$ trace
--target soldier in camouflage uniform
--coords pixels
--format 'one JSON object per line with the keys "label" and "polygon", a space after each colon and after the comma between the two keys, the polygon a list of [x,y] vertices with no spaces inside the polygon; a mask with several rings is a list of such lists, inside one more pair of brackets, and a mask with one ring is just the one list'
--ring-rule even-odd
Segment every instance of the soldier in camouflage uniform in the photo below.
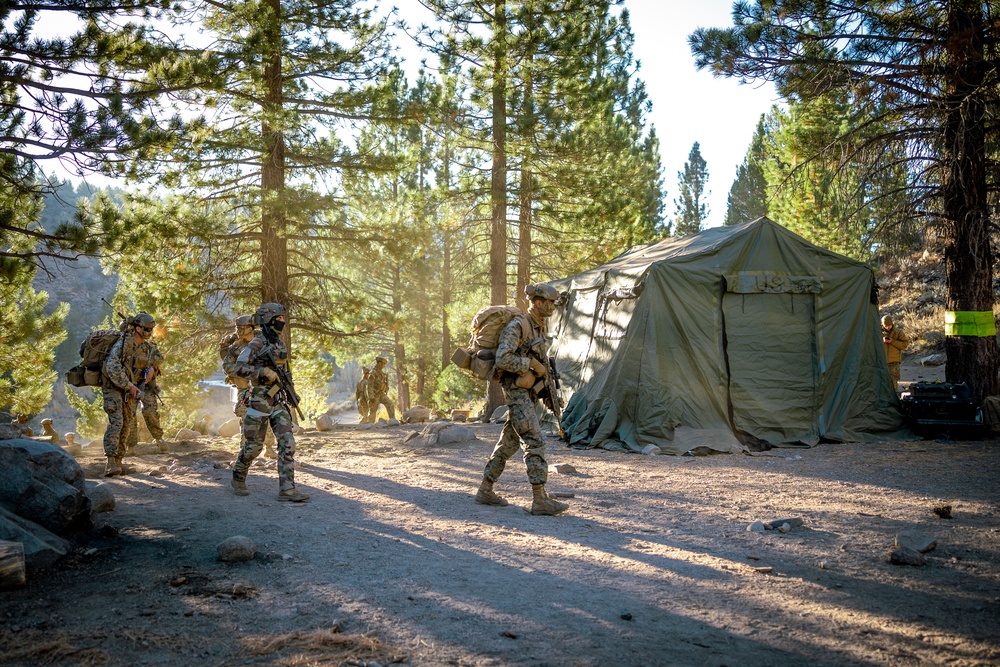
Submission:
{"label": "soldier in camouflage uniform", "polygon": [[388,375],[384,370],[388,362],[387,358],[378,356],[374,367],[369,374],[367,385],[368,405],[368,421],[375,424],[379,405],[385,405],[390,419],[395,419],[395,407],[388,395]]}
{"label": "soldier in camouflage uniform", "polygon": [[356,386],[356,403],[359,416],[359,423],[363,424],[368,422],[369,403],[368,396],[368,382],[370,375],[370,368],[362,366],[363,377]]}
{"label": "soldier in camouflage uniform", "polygon": [[547,364],[532,354],[531,342],[546,338],[545,320],[553,313],[558,293],[549,285],[527,285],[525,292],[530,302],[527,314],[515,317],[503,329],[496,352],[496,368],[501,371],[500,382],[505,394],[509,411],[500,437],[485,467],[483,479],[475,497],[476,503],[506,507],[507,501],[494,492],[493,486],[502,473],[509,458],[521,447],[533,493],[531,513],[538,515],[556,515],[568,509],[568,505],[550,498],[546,493],[547,469],[544,440],[537,413],[537,397],[531,390],[517,386],[519,377],[524,378],[530,371],[532,382],[524,383],[530,387],[534,382],[534,378],[547,374]]}
{"label": "soldier in camouflage uniform", "polygon": [[[155,378],[162,374],[161,365],[164,359],[154,342],[149,341],[152,351],[152,359],[153,377],[141,387],[139,399],[143,419],[151,437],[161,453],[169,453],[169,447],[163,439],[163,430],[161,426],[159,411],[159,389]],[[136,427],[129,432],[125,455],[130,456],[135,454],[135,447],[138,443],[139,435],[138,423],[136,419]]]}
{"label": "soldier in camouflage uniform", "polygon": [[[241,421],[241,431],[240,444],[241,450],[246,440],[243,430],[243,421],[246,415],[250,394],[250,381],[236,374],[236,364],[240,354],[255,336],[255,332],[252,321],[252,316],[244,315],[235,318],[234,325],[235,331],[226,336],[220,343],[220,355],[227,382],[237,388],[237,401],[234,407],[234,413]],[[275,441],[273,435],[264,423],[263,427],[266,432],[264,439],[265,451],[265,456],[270,459],[277,459],[278,455],[274,448]]]}
{"label": "soldier in camouflage uniform", "polygon": [[152,379],[154,356],[150,341],[155,323],[150,315],[140,312],[131,319],[126,329],[112,347],[104,363],[102,378],[103,407],[109,418],[109,424],[104,436],[104,450],[107,460],[105,476],[112,476],[135,471],[134,467],[122,464],[122,460],[131,430],[136,428],[136,403],[141,392],[139,385]]}
{"label": "soldier in camouflage uniform", "polygon": [[237,359],[235,370],[237,376],[250,380],[252,384],[246,414],[243,421],[243,435],[245,439],[232,473],[232,487],[237,496],[250,495],[246,485],[247,474],[252,461],[261,453],[266,426],[269,424],[277,439],[279,488],[278,501],[305,502],[310,497],[296,489],[294,482],[294,447],[293,426],[284,391],[280,387],[278,371],[264,358],[269,354],[277,365],[285,366],[287,362],[287,349],[279,336],[285,325],[284,306],[276,303],[266,303],[256,310],[253,322],[262,329],[243,349]]}

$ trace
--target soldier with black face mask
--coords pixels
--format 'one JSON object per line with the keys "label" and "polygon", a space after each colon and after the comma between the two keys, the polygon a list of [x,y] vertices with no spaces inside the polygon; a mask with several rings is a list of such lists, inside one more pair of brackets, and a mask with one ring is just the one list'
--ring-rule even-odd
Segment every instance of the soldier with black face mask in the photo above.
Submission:
{"label": "soldier with black face mask", "polygon": [[258,308],[253,318],[253,324],[260,327],[260,331],[241,352],[235,365],[236,375],[250,380],[251,387],[246,414],[243,423],[244,442],[233,470],[232,487],[237,496],[249,495],[246,480],[250,464],[262,451],[265,432],[269,423],[277,441],[279,489],[278,501],[305,502],[310,497],[296,489],[294,481],[294,448],[293,425],[288,406],[289,398],[279,382],[279,368],[287,369],[288,351],[280,336],[285,324],[285,307],[277,303],[267,303]]}

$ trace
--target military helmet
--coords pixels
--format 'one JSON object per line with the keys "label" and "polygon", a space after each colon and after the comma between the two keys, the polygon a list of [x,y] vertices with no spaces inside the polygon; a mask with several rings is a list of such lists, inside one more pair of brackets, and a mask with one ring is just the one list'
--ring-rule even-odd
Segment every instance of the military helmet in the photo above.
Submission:
{"label": "military helmet", "polygon": [[378,356],[375,360],[376,364],[381,363],[381,364],[385,364],[389,363],[387,358],[382,356]]}
{"label": "military helmet", "polygon": [[556,301],[559,297],[558,291],[550,285],[541,283],[539,284],[530,284],[525,287],[525,293],[528,299],[541,298],[553,301]]}
{"label": "military helmet", "polygon": [[267,325],[276,318],[285,314],[285,309],[283,305],[271,302],[261,305],[256,311],[253,317],[253,322],[260,325]]}
{"label": "military helmet", "polygon": [[155,327],[155,321],[152,316],[144,312],[138,312],[131,320],[131,326],[139,326],[148,329]]}
{"label": "military helmet", "polygon": [[235,327],[245,327],[253,325],[253,316],[249,315],[242,315],[235,318],[233,322]]}

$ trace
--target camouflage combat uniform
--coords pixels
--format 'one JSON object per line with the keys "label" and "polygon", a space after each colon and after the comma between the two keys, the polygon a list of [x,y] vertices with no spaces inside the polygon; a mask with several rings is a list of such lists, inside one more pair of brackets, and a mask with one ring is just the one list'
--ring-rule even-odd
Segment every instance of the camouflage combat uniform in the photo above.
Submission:
{"label": "camouflage combat uniform", "polygon": [[370,374],[367,371],[357,385],[355,394],[360,423],[366,423],[368,418],[369,409],[368,390],[368,381]]}
{"label": "camouflage combat uniform", "polygon": [[136,399],[132,399],[128,391],[129,386],[142,384],[144,370],[154,365],[154,346],[148,341],[136,344],[134,335],[130,333],[123,333],[112,347],[105,362],[102,380],[103,408],[108,415],[109,423],[103,439],[105,456],[122,458],[132,432],[136,429]]}
{"label": "camouflage combat uniform", "polygon": [[243,442],[233,472],[234,480],[245,481],[250,464],[262,451],[268,424],[277,439],[277,463],[280,491],[294,489],[294,450],[293,423],[282,393],[276,390],[277,385],[269,385],[261,372],[265,366],[258,359],[260,353],[270,346],[275,359],[280,358],[285,350],[284,344],[279,340],[274,343],[268,343],[262,334],[258,334],[241,351],[234,366],[235,376],[252,381],[242,426]]}
{"label": "camouflage combat uniform", "polygon": [[889,338],[891,342],[884,342],[884,346],[888,370],[893,384],[894,391],[898,391],[898,384],[900,380],[900,371],[902,352],[909,344],[909,339],[900,329],[899,325],[892,325],[890,329],[882,328],[883,338]]}
{"label": "camouflage combat uniform", "polygon": [[[484,470],[484,479],[494,484],[501,475],[509,458],[520,448],[524,451],[523,458],[526,465],[528,479],[531,484],[545,484],[547,480],[547,465],[545,459],[545,446],[537,412],[537,399],[530,394],[530,390],[518,388],[514,384],[518,376],[527,372],[529,368],[529,348],[531,341],[545,337],[546,332],[544,324],[539,325],[530,315],[513,318],[505,327],[501,335],[496,353],[496,367],[502,371],[500,382],[506,396],[509,412],[500,437]],[[523,321],[527,322],[530,333],[526,338]]]}
{"label": "camouflage combat uniform", "polygon": [[[236,372],[236,364],[241,352],[249,344],[237,334],[233,333],[227,336],[220,345],[221,350],[222,366],[226,376],[226,381],[237,388],[237,400],[234,406],[234,413],[241,421],[240,425],[241,433],[240,443],[241,449],[246,440],[242,425],[247,412],[251,390],[249,380],[239,376]],[[264,442],[270,457],[273,449],[274,438],[265,421],[261,426],[265,432]]]}
{"label": "camouflage combat uniform", "polygon": [[[163,435],[158,408],[159,400],[159,389],[155,378],[161,374],[160,367],[164,359],[156,345],[150,342],[152,350],[152,365],[155,370],[154,377],[142,387],[142,391],[138,399],[141,405],[141,411],[146,427],[154,441],[162,440]],[[132,450],[138,442],[139,437],[137,420],[134,428],[130,431],[127,438],[127,449]]]}
{"label": "camouflage combat uniform", "polygon": [[394,404],[388,395],[389,384],[388,383],[388,375],[383,368],[376,365],[370,372],[367,385],[368,407],[368,418],[371,423],[376,422],[378,408],[380,404],[385,406],[390,419],[395,418],[395,408]]}

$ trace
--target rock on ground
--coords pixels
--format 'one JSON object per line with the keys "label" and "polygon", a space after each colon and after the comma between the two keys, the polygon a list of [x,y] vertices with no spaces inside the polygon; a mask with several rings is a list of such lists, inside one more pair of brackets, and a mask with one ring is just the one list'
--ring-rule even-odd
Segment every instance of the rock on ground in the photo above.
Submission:
{"label": "rock on ground", "polygon": [[50,567],[70,550],[69,542],[39,525],[10,512],[0,507],[0,540],[19,542],[23,544],[26,568],[31,571]]}
{"label": "rock on ground", "polygon": [[241,424],[241,420],[237,418],[233,418],[228,420],[219,426],[218,435],[222,437],[232,437],[240,433]]}
{"label": "rock on ground", "polygon": [[219,560],[225,562],[243,562],[252,560],[255,556],[256,552],[256,545],[249,537],[238,535],[229,538],[225,540],[217,546],[217,552]]}
{"label": "rock on ground", "polygon": [[430,420],[431,410],[426,407],[418,405],[411,408],[402,413],[400,421],[404,424],[428,422]]}
{"label": "rock on ground", "polygon": [[22,439],[0,441],[0,503],[14,513],[55,533],[61,534],[91,527],[91,505],[86,493],[83,470],[75,459],[63,449],[50,443]]}
{"label": "rock on ground", "polygon": [[463,445],[479,440],[470,428],[449,422],[434,422],[426,426],[419,434],[411,433],[404,441],[408,446],[416,448],[429,448],[445,446]]}
{"label": "rock on ground", "polygon": [[176,434],[174,439],[179,441],[184,440],[197,440],[203,435],[194,429],[180,428]]}
{"label": "rock on ground", "polygon": [[507,417],[509,410],[507,405],[503,405],[496,408],[490,418],[491,423],[499,423],[505,421]]}
{"label": "rock on ground", "polygon": [[322,414],[315,421],[315,426],[318,431],[323,432],[334,430],[333,429],[335,422],[331,416],[326,414]]}
{"label": "rock on ground", "polygon": [[91,480],[87,480],[86,484],[87,490],[87,494],[90,499],[93,512],[98,513],[108,512],[114,510],[116,502],[113,492],[109,484]]}

